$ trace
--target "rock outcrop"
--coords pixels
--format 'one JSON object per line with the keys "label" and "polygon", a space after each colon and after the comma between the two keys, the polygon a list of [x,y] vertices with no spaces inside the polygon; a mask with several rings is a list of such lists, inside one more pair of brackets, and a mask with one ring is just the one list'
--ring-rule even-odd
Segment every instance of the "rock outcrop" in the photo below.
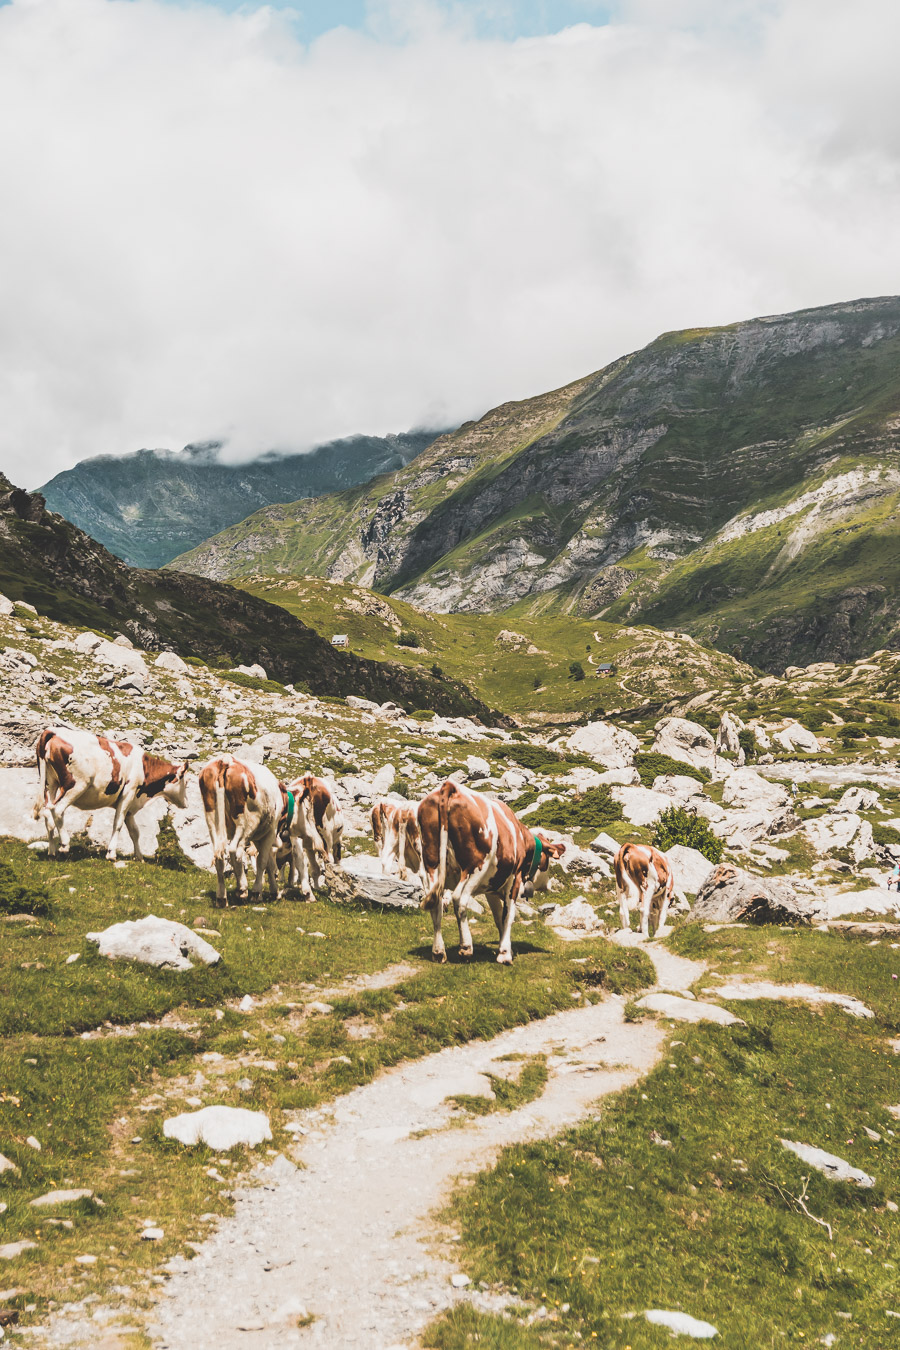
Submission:
{"label": "rock outcrop", "polygon": [[796,895],[787,884],[774,879],[754,876],[729,864],[719,864],[700,889],[687,917],[693,922],[733,923],[737,922],[810,925],[819,908],[812,902]]}

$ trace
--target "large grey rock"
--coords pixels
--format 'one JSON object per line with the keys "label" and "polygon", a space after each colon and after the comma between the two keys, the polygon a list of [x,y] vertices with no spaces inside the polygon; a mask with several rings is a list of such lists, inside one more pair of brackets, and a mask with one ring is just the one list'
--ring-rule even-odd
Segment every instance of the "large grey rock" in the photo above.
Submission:
{"label": "large grey rock", "polygon": [[853,861],[857,863],[874,855],[875,845],[871,825],[852,812],[829,812],[822,816],[806,821],[803,827],[804,832],[820,856],[839,850],[849,849]]}
{"label": "large grey rock", "polygon": [[726,710],[721,714],[720,725],[716,737],[715,746],[718,751],[724,751],[738,756],[741,749],[739,737],[740,731],[744,729],[744,723],[740,718]]}
{"label": "large grey rock", "polygon": [[781,1138],[780,1142],[784,1148],[793,1153],[805,1163],[817,1169],[831,1180],[846,1181],[856,1185],[861,1188],[872,1188],[875,1184],[875,1179],[859,1169],[854,1167],[839,1157],[813,1146]]}
{"label": "large grey rock", "polygon": [[770,750],[772,742],[765,728],[761,725],[757,725],[752,728],[757,747],[764,751]]}
{"label": "large grey rock", "polygon": [[773,735],[772,740],[783,749],[789,752],[795,749],[805,753],[819,753],[820,747],[816,736],[810,731],[799,723],[795,721],[788,724],[788,726]]}
{"label": "large grey rock", "polygon": [[239,665],[234,668],[234,673],[239,673],[263,680],[267,679],[267,674],[264,668],[258,664],[248,665]]}
{"label": "large grey rock", "polygon": [[395,876],[383,876],[379,861],[370,855],[353,855],[344,857],[340,868],[325,865],[325,890],[330,900],[344,903],[371,904],[399,909],[419,909],[422,892],[420,884],[414,878],[403,882]]}
{"label": "large grey rock", "polygon": [[695,807],[695,799],[703,795],[703,786],[697,779],[687,775],[674,774],[656,776],[652,785],[653,792],[662,793],[673,799],[673,804],[682,805],[690,804]]}
{"label": "large grey rock", "polygon": [[722,923],[737,922],[808,925],[818,913],[818,905],[798,896],[782,881],[754,876],[729,864],[719,864],[701,887],[688,915],[689,921]]}
{"label": "large grey rock", "polygon": [[656,736],[651,748],[652,752],[665,754],[677,760],[714,773],[716,768],[716,757],[715,742],[709,732],[701,725],[682,718],[672,717],[663,720],[656,724]]}
{"label": "large grey rock", "polygon": [[717,1005],[664,992],[654,992],[644,996],[638,1000],[638,1006],[675,1020],[693,1023],[710,1022],[722,1025],[744,1024],[742,1020],[728,1010]]}
{"label": "large grey rock", "polygon": [[0,592],[0,617],[8,617],[13,613],[15,607],[13,601]]}
{"label": "large grey rock", "polygon": [[648,825],[655,821],[662,811],[669,809],[673,804],[671,797],[644,787],[617,787],[612,788],[612,795],[622,805],[624,817],[632,824],[639,826]]}
{"label": "large grey rock", "polygon": [[216,964],[221,958],[214,948],[185,925],[148,914],[143,919],[117,923],[98,933],[88,933],[86,940],[98,946],[100,955],[113,959],[128,959],[159,967],[183,971],[192,969],[192,956],[207,965]]}
{"label": "large grey rock", "polygon": [[72,1203],[84,1199],[93,1197],[94,1193],[91,1189],[85,1188],[52,1190],[34,1199],[29,1202],[32,1207],[46,1207]]}
{"label": "large grey rock", "polygon": [[606,927],[592,906],[580,895],[566,905],[556,905],[541,914],[544,920],[551,927],[583,932],[602,932]]}
{"label": "large grey rock", "polygon": [[174,673],[187,673],[189,669],[186,663],[176,653],[169,651],[164,651],[157,656],[154,662],[156,668]]}
{"label": "large grey rock", "polygon": [[227,1151],[239,1145],[248,1145],[252,1147],[273,1138],[268,1118],[265,1113],[221,1105],[215,1105],[167,1119],[163,1125],[164,1136],[188,1146],[204,1143],[215,1151]]}
{"label": "large grey rock", "polygon": [[641,744],[633,733],[606,722],[593,722],[579,728],[567,738],[568,749],[585,755],[611,769],[629,768],[633,763],[634,755]]}
{"label": "large grey rock", "polygon": [[371,786],[371,792],[374,797],[382,796],[389,792],[396,778],[396,770],[392,764],[386,764],[379,769],[374,776]]}
{"label": "large grey rock", "polygon": [[675,845],[664,853],[673,870],[676,890],[686,894],[696,895],[714,870],[714,865],[698,850],[682,845]]}
{"label": "large grey rock", "polygon": [[470,778],[477,779],[481,779],[490,777],[492,771],[490,763],[482,757],[469,754],[466,759],[466,767]]}
{"label": "large grey rock", "polygon": [[877,790],[858,786],[853,786],[846,789],[839,801],[830,808],[831,812],[838,813],[857,813],[861,811],[871,811],[879,808],[880,800],[880,795]]}
{"label": "large grey rock", "polygon": [[760,808],[773,812],[786,805],[789,799],[789,795],[782,785],[763,777],[750,767],[743,767],[737,769],[724,780],[722,798],[724,806],[741,809]]}
{"label": "large grey rock", "polygon": [[[109,669],[118,670],[149,679],[149,673],[144,658],[140,652],[131,648],[127,648],[102,638],[97,639],[95,634],[81,634],[80,638],[89,637],[97,640],[90,645],[83,643],[81,650],[89,652],[97,663]],[[79,649],[79,639],[76,639],[73,645]]]}

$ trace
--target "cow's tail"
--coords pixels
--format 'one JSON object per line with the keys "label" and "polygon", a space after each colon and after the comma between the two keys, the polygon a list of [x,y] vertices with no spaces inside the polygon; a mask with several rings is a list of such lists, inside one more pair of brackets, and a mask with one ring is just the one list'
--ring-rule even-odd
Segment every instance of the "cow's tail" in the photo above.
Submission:
{"label": "cow's tail", "polygon": [[226,799],[225,782],[227,771],[232,760],[223,758],[219,761],[216,779],[212,814],[213,818],[214,857],[225,857],[228,843],[228,834],[226,816]]}
{"label": "cow's tail", "polygon": [[36,755],[39,778],[39,793],[33,808],[33,818],[36,820],[40,819],[47,802],[46,785],[47,777],[46,748],[49,740],[52,736],[51,732],[43,731],[37,743]]}

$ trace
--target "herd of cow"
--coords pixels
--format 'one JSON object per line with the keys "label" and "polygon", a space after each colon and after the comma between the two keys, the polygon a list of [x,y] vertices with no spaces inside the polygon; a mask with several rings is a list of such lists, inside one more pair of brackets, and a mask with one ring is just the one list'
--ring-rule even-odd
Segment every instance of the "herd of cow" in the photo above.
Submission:
{"label": "herd of cow", "polygon": [[[467,914],[469,902],[480,893],[488,900],[499,935],[498,963],[512,963],[511,933],[517,899],[547,888],[550,860],[564,854],[565,845],[525,826],[508,805],[448,779],[416,805],[380,800],[372,810],[373,835],[384,875],[416,876],[422,885],[422,907],[431,914],[434,931],[432,951],[435,960],[447,960],[441,926],[448,889],[458,925],[461,957],[472,956],[473,946]],[[272,899],[277,899],[279,872],[288,866],[288,885],[309,900],[324,878],[325,863],[340,864],[344,816],[328,782],[307,772],[286,785],[262,764],[240,762],[230,754],[216,755],[198,771],[199,789],[213,850],[219,904],[227,904],[226,865],[234,872],[239,899],[248,897],[247,865],[252,851],[256,852],[254,895],[259,899],[266,874]],[[45,820],[51,857],[69,850],[64,815],[70,805],[89,812],[109,806],[115,813],[106,857],[116,860],[116,841],[124,824],[131,838],[136,859],[141,860],[136,814],[149,799],[160,796],[177,807],[186,807],[188,763],[174,764],[143,751],[141,747],[66,726],[44,729],[36,745],[40,790],[33,817]],[[649,937],[651,909],[657,896],[661,902],[656,931],[664,929],[675,879],[666,857],[651,846],[625,842],[615,856],[615,877],[622,927],[630,929],[630,910],[639,906],[642,937]]]}

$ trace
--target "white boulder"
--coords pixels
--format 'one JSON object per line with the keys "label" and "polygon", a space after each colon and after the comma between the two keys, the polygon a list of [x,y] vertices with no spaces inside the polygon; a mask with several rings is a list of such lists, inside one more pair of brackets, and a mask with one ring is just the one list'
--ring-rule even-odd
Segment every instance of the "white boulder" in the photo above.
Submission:
{"label": "white boulder", "polygon": [[579,728],[568,737],[566,744],[570,750],[581,753],[611,769],[629,768],[641,743],[633,733],[606,722],[593,722]]}
{"label": "white boulder", "polygon": [[653,792],[667,794],[678,806],[690,803],[694,805],[693,799],[702,796],[703,788],[701,783],[696,779],[688,775],[670,774],[657,776],[652,785]]}
{"label": "white boulder", "polygon": [[655,821],[662,811],[670,808],[673,804],[672,798],[663,793],[659,793],[644,787],[617,787],[612,788],[612,795],[622,805],[624,817],[632,824],[639,826],[648,825]]}
{"label": "white boulder", "polygon": [[644,996],[638,1000],[638,1006],[674,1020],[693,1023],[704,1022],[711,1022],[723,1025],[743,1024],[742,1020],[721,1006],[664,992],[654,992]]}
{"label": "white boulder", "polygon": [[817,1169],[831,1180],[851,1182],[861,1188],[872,1188],[875,1184],[875,1179],[859,1169],[855,1168],[839,1157],[813,1146],[781,1138],[780,1142],[784,1148],[793,1153],[805,1163]]}
{"label": "white boulder", "polygon": [[7,617],[13,613],[15,607],[13,601],[0,592],[0,617]]}
{"label": "white boulder", "polygon": [[804,753],[819,753],[820,747],[816,736],[798,722],[792,721],[783,729],[773,734],[773,741],[788,752],[796,749]]}
{"label": "white boulder", "polygon": [[711,1339],[718,1335],[717,1328],[712,1324],[701,1320],[679,1311],[655,1310],[645,1311],[644,1316],[647,1321],[655,1325],[665,1326],[673,1335],[685,1335],[698,1339]]}
{"label": "white boulder", "polygon": [[208,943],[185,925],[148,914],[141,920],[119,922],[100,932],[87,934],[87,941],[98,946],[100,955],[113,959],[127,959],[159,967],[183,971],[192,969],[191,956],[207,965],[216,964],[221,958],[219,953]]}
{"label": "white boulder", "polygon": [[578,896],[566,905],[555,905],[541,914],[545,922],[551,927],[584,932],[599,932],[604,930],[605,926],[592,906],[582,896]]}
{"label": "white boulder", "polygon": [[716,752],[715,743],[710,733],[701,725],[682,718],[672,717],[661,720],[656,726],[656,736],[650,752],[664,754],[674,759],[711,772],[716,770]]}
{"label": "white boulder", "polygon": [[163,1131],[165,1137],[176,1140],[187,1147],[202,1143],[217,1151],[226,1151],[243,1144],[252,1147],[273,1138],[268,1118],[265,1113],[221,1105],[214,1105],[170,1118],[164,1122]]}
{"label": "white boulder", "polygon": [[674,846],[664,853],[673,870],[676,890],[696,896],[714,869],[714,865],[699,850],[679,844]]}
{"label": "white boulder", "polygon": [[730,774],[724,781],[722,799],[725,806],[741,809],[756,808],[774,811],[781,808],[787,804],[789,797],[784,787],[763,777],[750,767],[742,767]]}
{"label": "white boulder", "polygon": [[372,780],[371,791],[373,796],[381,796],[389,792],[396,778],[396,772],[393,764],[386,764],[377,771]]}
{"label": "white boulder", "polygon": [[877,790],[858,786],[852,786],[847,788],[837,803],[832,806],[829,811],[839,813],[847,812],[854,813],[878,809],[880,804],[880,795]]}
{"label": "white boulder", "polygon": [[466,759],[466,767],[470,778],[477,779],[487,778],[491,776],[491,766],[487,760],[481,757],[469,754]]}
{"label": "white boulder", "polygon": [[823,816],[806,821],[802,829],[817,852],[824,855],[842,849],[848,849],[855,864],[875,854],[875,846],[871,825],[852,812],[828,812]]}
{"label": "white boulder", "polygon": [[175,652],[165,651],[158,655],[154,662],[154,667],[175,673],[186,673],[189,669],[186,663]]}
{"label": "white boulder", "polygon": [[771,740],[765,728],[761,725],[757,725],[752,728],[757,747],[764,751],[768,751],[771,747]]}
{"label": "white boulder", "polygon": [[740,718],[726,710],[721,714],[720,725],[716,736],[715,747],[717,751],[723,751],[736,755],[741,751],[739,736],[740,731],[744,729],[744,724]]}

